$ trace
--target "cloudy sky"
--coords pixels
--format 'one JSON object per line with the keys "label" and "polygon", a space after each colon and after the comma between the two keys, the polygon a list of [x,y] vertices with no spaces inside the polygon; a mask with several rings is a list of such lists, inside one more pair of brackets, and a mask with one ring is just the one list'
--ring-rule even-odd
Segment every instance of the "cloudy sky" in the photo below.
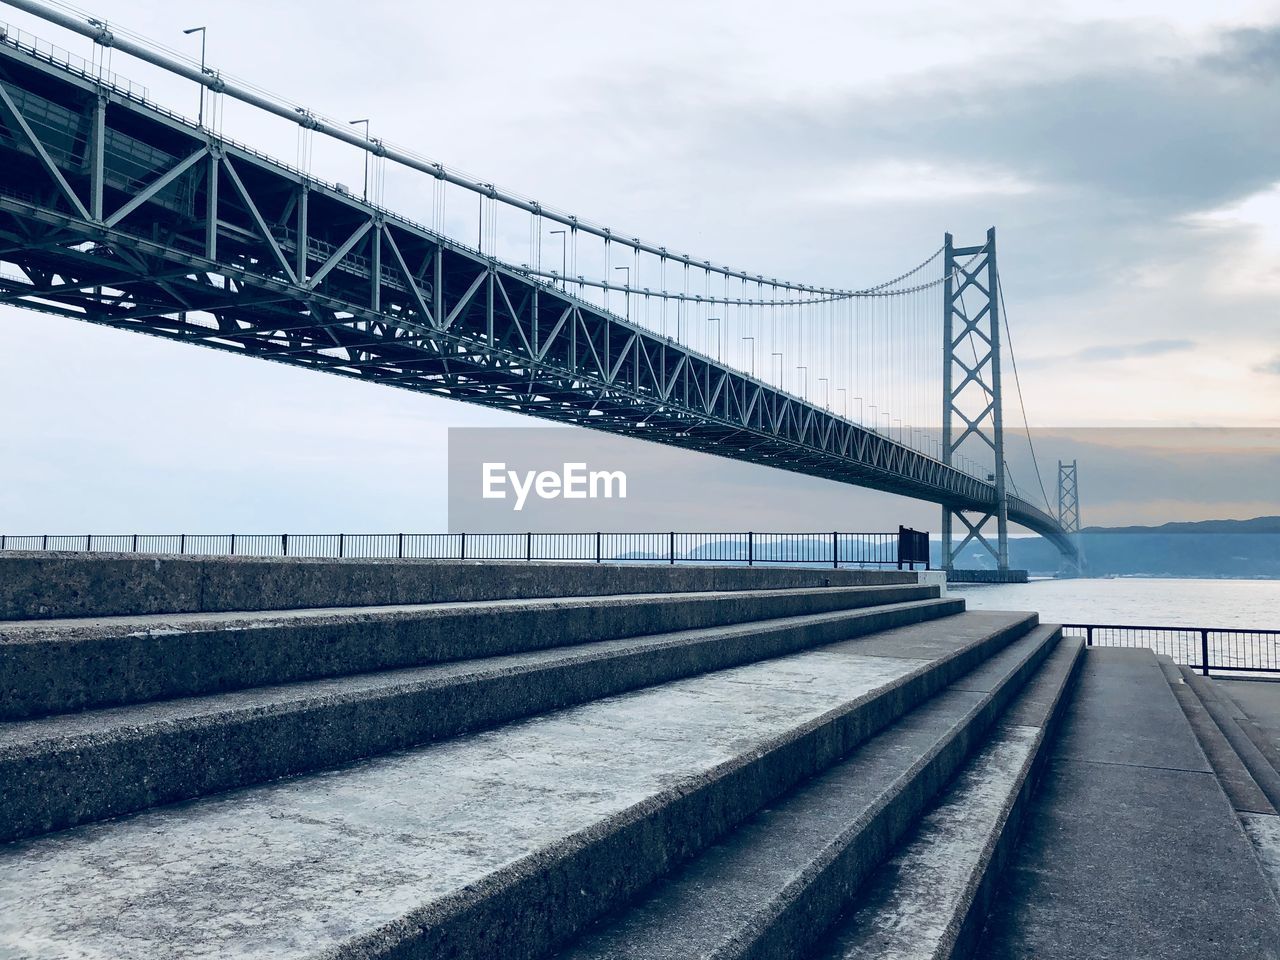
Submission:
{"label": "cloudy sky", "polygon": [[[844,287],[873,284],[920,260],[951,230],[962,242],[998,225],[1005,290],[1033,426],[1280,427],[1280,3],[1070,2],[1027,4],[736,2],[402,4],[96,1],[92,14],[183,50],[199,49],[181,28],[207,24],[210,64],[333,117],[370,117],[374,134],[620,231],[760,272]],[[523,420],[453,404],[0,307],[0,453],[5,463],[0,529],[436,529],[444,526],[444,430],[451,425],[517,426]],[[294,162],[297,132],[225,107],[224,132]],[[148,84],[155,99],[194,112],[196,92],[116,53],[111,68]],[[315,173],[359,184],[362,159],[354,149],[316,145]],[[0,18],[89,57],[92,45],[0,3]],[[389,191],[411,197],[416,185],[389,173]]]}

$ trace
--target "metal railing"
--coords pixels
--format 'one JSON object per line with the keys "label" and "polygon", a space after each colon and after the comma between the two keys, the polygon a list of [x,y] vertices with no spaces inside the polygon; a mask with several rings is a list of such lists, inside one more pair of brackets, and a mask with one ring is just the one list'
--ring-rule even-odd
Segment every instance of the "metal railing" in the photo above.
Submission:
{"label": "metal railing", "polygon": [[0,551],[52,551],[163,554],[217,556],[403,559],[690,563],[765,565],[818,564],[833,566],[894,566],[909,569],[929,568],[929,533],[902,527],[896,532],[740,533],[656,532],[644,533],[526,533],[342,534],[0,535]]}
{"label": "metal railing", "polygon": [[1224,627],[1218,628],[1096,624],[1064,624],[1064,635],[1083,637],[1088,646],[1150,648],[1156,653],[1170,656],[1174,661],[1196,669],[1207,677],[1211,671],[1280,674],[1280,630]]}

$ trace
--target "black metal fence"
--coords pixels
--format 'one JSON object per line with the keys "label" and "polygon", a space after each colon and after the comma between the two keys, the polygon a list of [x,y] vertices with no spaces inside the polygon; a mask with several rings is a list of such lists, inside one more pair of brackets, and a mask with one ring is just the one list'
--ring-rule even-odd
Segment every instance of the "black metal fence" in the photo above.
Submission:
{"label": "black metal fence", "polygon": [[757,532],[727,533],[659,532],[647,533],[270,534],[74,535],[0,535],[0,551],[33,551],[112,552],[220,556],[340,558],[407,558],[418,559],[684,563],[767,565],[820,564],[836,567],[883,566],[912,569],[929,567],[929,533],[902,527],[895,533],[870,532],[778,533]]}
{"label": "black metal fence", "polygon": [[1159,654],[1169,655],[1176,662],[1190,666],[1207,676],[1211,671],[1259,674],[1264,673],[1280,674],[1280,630],[1260,629],[1086,624],[1065,624],[1064,634],[1083,637],[1089,646],[1149,648]]}

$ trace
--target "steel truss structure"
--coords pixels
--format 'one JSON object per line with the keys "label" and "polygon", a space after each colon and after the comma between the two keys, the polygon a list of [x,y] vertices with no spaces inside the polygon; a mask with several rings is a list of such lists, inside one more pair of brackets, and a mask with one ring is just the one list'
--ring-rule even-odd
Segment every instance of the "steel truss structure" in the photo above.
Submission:
{"label": "steel truss structure", "polygon": [[[942,517],[943,560],[946,571],[953,570],[957,558],[970,543],[977,543],[993,556],[1000,570],[1008,570],[1008,526],[1011,504],[1007,495],[1001,386],[1000,326],[995,231],[992,227],[981,246],[955,247],[951,233],[946,234],[944,248],[943,421],[942,459],[947,465],[972,436],[990,447],[995,467],[991,474],[994,496],[977,509],[943,504]],[[983,530],[994,519],[998,536],[994,547]],[[963,537],[955,543],[953,524],[958,519],[965,529]]]}
{"label": "steel truss structure", "polygon": [[1078,475],[1077,460],[1069,463],[1058,461],[1058,483],[1057,487],[1058,505],[1058,520],[1065,533],[1074,535],[1080,531],[1080,519],[1078,489]]}
{"label": "steel truss structure", "polygon": [[[958,511],[988,511],[1003,494],[1003,483],[990,484],[604,311],[556,287],[233,143],[94,77],[10,40],[0,40],[0,302],[99,324],[744,460],[936,502]],[[1071,551],[1055,517],[1018,498],[1008,499],[1008,516]]]}
{"label": "steel truss structure", "polygon": [[1057,499],[1058,503],[1058,518],[1060,526],[1076,545],[1076,551],[1072,554],[1063,553],[1063,565],[1068,572],[1079,575],[1084,572],[1086,563],[1084,550],[1080,540],[1080,519],[1077,460],[1069,463],[1058,461]]}

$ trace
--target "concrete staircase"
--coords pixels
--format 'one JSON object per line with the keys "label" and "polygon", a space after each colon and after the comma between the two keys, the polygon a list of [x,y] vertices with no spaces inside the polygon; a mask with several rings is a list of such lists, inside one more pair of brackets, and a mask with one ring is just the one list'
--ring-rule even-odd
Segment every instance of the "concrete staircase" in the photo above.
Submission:
{"label": "concrete staircase", "polygon": [[[41,554],[0,556],[0,841],[0,957],[768,958],[1053,956],[1000,947],[1022,937],[1019,888],[1000,887],[1042,843],[1039,822],[1062,813],[1051,785],[1067,764],[1058,753],[1085,736],[1076,677],[1108,676],[1111,663],[1030,614],[973,612],[908,574],[840,570],[353,561],[276,561]],[[1267,897],[1266,873],[1216,775],[1204,778],[1217,843],[1234,828]],[[1176,689],[1153,657],[1149,664],[1194,751],[1200,751]],[[1280,908],[1255,896],[1257,935],[1280,929]]]}
{"label": "concrete staircase", "polygon": [[1016,958],[1218,958],[1274,960],[1280,956],[1280,876],[1269,867],[1266,836],[1245,828],[1252,816],[1275,826],[1274,811],[1206,706],[1201,678],[1144,649],[1093,649],[1085,656],[1079,686],[1071,702],[1019,846],[997,892],[978,955],[993,960]]}

